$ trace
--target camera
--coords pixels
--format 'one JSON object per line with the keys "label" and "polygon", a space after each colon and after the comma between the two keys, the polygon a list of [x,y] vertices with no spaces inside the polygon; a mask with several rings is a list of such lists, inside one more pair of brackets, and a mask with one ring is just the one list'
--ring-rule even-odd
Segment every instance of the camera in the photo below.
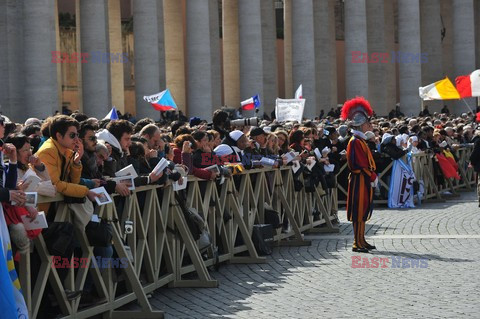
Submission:
{"label": "camera", "polygon": [[127,220],[126,220],[124,224],[125,230],[125,234],[132,234],[133,232],[133,221]]}
{"label": "camera", "polygon": [[230,123],[231,125],[236,126],[258,126],[259,120],[257,117],[253,117],[251,118],[247,118],[235,120],[231,120]]}

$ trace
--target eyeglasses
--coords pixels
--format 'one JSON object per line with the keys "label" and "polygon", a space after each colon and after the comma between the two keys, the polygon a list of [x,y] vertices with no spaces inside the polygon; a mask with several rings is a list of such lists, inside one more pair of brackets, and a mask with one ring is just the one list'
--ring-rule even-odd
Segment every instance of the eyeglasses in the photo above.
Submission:
{"label": "eyeglasses", "polygon": [[92,137],[91,135],[88,139],[88,140],[93,142],[98,140],[97,139],[97,138],[94,134]]}
{"label": "eyeglasses", "polygon": [[77,133],[72,132],[72,134],[71,132],[68,136],[72,139],[74,139],[80,135]]}

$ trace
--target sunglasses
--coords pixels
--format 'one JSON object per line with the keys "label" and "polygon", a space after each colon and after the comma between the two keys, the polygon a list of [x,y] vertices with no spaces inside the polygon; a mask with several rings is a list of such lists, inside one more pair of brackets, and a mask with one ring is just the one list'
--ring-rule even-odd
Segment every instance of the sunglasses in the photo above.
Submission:
{"label": "sunglasses", "polygon": [[74,139],[80,135],[77,133],[72,132],[72,134],[71,132],[68,136],[72,139]]}
{"label": "sunglasses", "polygon": [[96,141],[97,141],[97,137],[96,136],[92,136],[88,138],[88,140],[93,142]]}

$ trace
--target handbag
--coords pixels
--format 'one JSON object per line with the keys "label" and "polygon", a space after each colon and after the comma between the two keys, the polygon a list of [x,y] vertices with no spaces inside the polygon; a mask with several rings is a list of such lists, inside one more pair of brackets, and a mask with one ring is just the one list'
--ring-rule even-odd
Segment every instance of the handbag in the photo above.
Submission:
{"label": "handbag", "polygon": [[50,254],[54,256],[69,257],[72,255],[74,246],[74,228],[72,223],[66,222],[52,222],[49,226],[44,232],[43,230],[43,235],[45,242]]}
{"label": "handbag", "polygon": [[85,229],[85,233],[91,246],[98,247],[107,247],[111,245],[113,234],[113,228],[111,224],[103,219],[99,222],[95,222],[91,221],[86,225]]}

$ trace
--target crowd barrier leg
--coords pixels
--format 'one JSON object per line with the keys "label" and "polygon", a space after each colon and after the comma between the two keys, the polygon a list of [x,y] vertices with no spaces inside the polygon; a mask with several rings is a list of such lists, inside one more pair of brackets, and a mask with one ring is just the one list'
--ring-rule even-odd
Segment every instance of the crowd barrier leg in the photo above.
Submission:
{"label": "crowd barrier leg", "polygon": [[[322,195],[319,188],[314,192],[315,199],[317,204],[319,205],[322,216],[325,223],[325,227],[316,227],[312,228],[307,232],[312,233],[339,233],[339,227],[332,224],[332,219],[337,219],[336,214],[337,213],[333,211],[333,207],[335,202],[335,197],[330,197],[329,194]],[[336,189],[332,189],[332,195],[338,191]],[[325,198],[327,204],[324,203],[323,198]],[[332,212],[335,214],[334,217],[330,214]]]}

